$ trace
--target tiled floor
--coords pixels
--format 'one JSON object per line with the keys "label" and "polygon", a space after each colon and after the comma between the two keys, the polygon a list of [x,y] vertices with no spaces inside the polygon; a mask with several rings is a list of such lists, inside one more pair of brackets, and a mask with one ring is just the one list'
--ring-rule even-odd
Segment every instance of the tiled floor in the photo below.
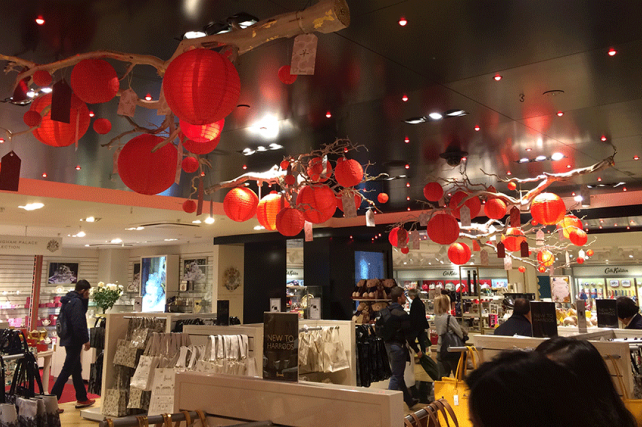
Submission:
{"label": "tiled floor", "polygon": [[[60,415],[61,421],[61,425],[65,427],[98,427],[98,423],[96,422],[84,419],[80,415],[80,410],[76,409],[74,406],[76,402],[71,402],[60,404],[59,407],[65,411]],[[98,399],[95,405],[100,405],[100,400]]]}

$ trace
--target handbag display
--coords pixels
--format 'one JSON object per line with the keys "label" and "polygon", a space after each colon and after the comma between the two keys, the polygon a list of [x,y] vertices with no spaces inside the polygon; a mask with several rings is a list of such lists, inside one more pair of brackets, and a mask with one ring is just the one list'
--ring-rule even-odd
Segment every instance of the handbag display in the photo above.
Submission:
{"label": "handbag display", "polygon": [[6,403],[2,403],[0,406],[0,427],[19,427],[18,421],[18,417],[16,407],[15,405]]}
{"label": "handbag display", "polygon": [[138,349],[134,346],[128,341],[124,339],[118,339],[116,348],[116,352],[113,360],[113,364],[118,365],[125,366],[131,368],[136,368],[137,364],[137,355]]}
{"label": "handbag display", "polygon": [[438,381],[434,381],[434,393],[435,399],[444,399],[449,403],[453,410],[460,425],[466,427],[473,426],[469,419],[469,390],[464,381],[467,363],[470,358],[473,368],[477,368],[479,358],[477,350],[473,347],[469,347],[468,351],[460,357],[455,376],[455,378],[445,377]]}
{"label": "handbag display", "polygon": [[105,338],[106,318],[102,317],[97,319],[93,328],[90,328],[90,346],[99,350],[103,350],[105,343]]}
{"label": "handbag display", "polygon": [[450,427],[449,419],[452,420],[455,427],[459,427],[459,422],[452,408],[445,399],[440,399],[431,403],[418,411],[409,414],[404,417],[404,426],[409,427],[442,427],[446,426]]}
{"label": "handbag display", "polygon": [[102,389],[102,376],[104,357],[104,353],[101,351],[97,357],[95,362],[90,364],[90,375],[88,385],[88,392],[94,394],[101,395]]}
{"label": "handbag display", "polygon": [[122,417],[127,415],[128,389],[107,389],[103,397],[102,406],[102,414],[109,417]]}
{"label": "handbag display", "polygon": [[454,353],[447,351],[451,347],[461,347],[466,346],[464,342],[455,332],[451,330],[450,324],[450,320],[451,316],[448,314],[447,321],[447,329],[445,333],[441,337],[441,343],[440,356],[441,360],[450,361],[457,361],[460,357],[460,353]]}

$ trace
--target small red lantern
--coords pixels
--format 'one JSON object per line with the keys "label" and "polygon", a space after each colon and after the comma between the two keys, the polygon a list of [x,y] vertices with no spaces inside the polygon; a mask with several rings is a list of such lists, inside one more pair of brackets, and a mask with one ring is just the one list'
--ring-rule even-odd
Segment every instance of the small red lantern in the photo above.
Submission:
{"label": "small red lantern", "polygon": [[52,81],[52,77],[50,73],[47,71],[43,70],[39,70],[33,73],[33,80],[35,84],[41,87],[45,87],[51,85]]}
{"label": "small red lantern", "polygon": [[555,260],[553,253],[548,250],[544,249],[538,253],[537,258],[538,262],[544,267],[548,267],[553,265]]}
{"label": "small red lantern", "polygon": [[326,185],[318,186],[304,186],[299,192],[297,198],[297,205],[302,209],[304,218],[308,221],[317,224],[323,223],[332,217],[336,210],[337,205],[335,193]]}
{"label": "small red lantern", "polygon": [[394,227],[390,232],[388,238],[392,246],[397,247],[406,247],[410,239],[406,231],[405,235],[402,231],[402,235],[403,239],[400,243],[398,236],[399,238],[400,227]]}
{"label": "small red lantern", "polygon": [[30,128],[38,126],[41,123],[42,119],[41,114],[36,111],[30,110],[24,113],[23,119],[24,123]]}
{"label": "small red lantern", "polygon": [[585,261],[586,260],[582,257],[578,257],[577,259],[577,263],[579,264],[583,264]]}
{"label": "small red lantern", "polygon": [[[343,212],[343,203],[342,196],[343,192],[339,194],[336,197],[337,208],[342,212]],[[355,207],[358,209],[362,203],[362,197],[357,193],[354,194]],[[350,191],[348,190],[343,190],[346,191]]]}
{"label": "small red lantern", "polygon": [[[449,207],[452,211],[452,213],[456,218],[460,219],[460,209],[462,209],[457,207],[461,204],[461,202],[469,195],[462,191],[457,191],[451,198],[449,203]],[[477,216],[481,208],[481,202],[479,197],[472,197],[463,204],[468,207],[470,211],[470,217],[471,219]]]}
{"label": "small red lantern", "polygon": [[378,203],[384,204],[388,202],[389,200],[389,196],[385,193],[380,193],[379,195],[378,193],[377,200],[380,202]]}
{"label": "small red lantern", "polygon": [[511,227],[506,230],[506,234],[501,236],[501,240],[507,250],[513,252],[519,251],[521,243],[526,240],[523,231],[518,228]]}
{"label": "small red lantern", "polygon": [[491,219],[499,219],[503,218],[506,214],[507,207],[506,203],[502,200],[498,198],[492,198],[485,203],[484,208],[484,212],[487,217]]}
{"label": "small red lantern", "polygon": [[186,200],[183,204],[182,206],[183,210],[187,213],[192,213],[196,211],[197,205],[195,201],[191,200]]}
{"label": "small red lantern", "polygon": [[186,137],[195,142],[200,143],[204,143],[216,139],[220,134],[224,126],[224,119],[212,123],[201,125],[193,125],[183,120],[179,120],[181,130]]}
{"label": "small red lantern", "polygon": [[582,246],[586,244],[588,239],[587,233],[584,230],[580,229],[574,229],[576,230],[572,230],[569,234],[569,240],[576,246]]}
{"label": "small red lantern", "polygon": [[93,124],[93,127],[94,131],[101,135],[109,133],[112,127],[111,123],[108,119],[102,118],[98,119],[96,119]]}
{"label": "small red lantern", "polygon": [[167,67],[163,80],[163,91],[168,105],[174,114],[181,119],[194,125],[203,125],[221,120],[231,113],[236,106],[240,93],[240,79],[237,71],[230,61],[223,55],[208,49],[197,48],[183,53],[172,60]]}
{"label": "small red lantern", "polygon": [[83,101],[91,104],[108,102],[116,95],[119,89],[120,85],[116,71],[107,61],[100,59],[84,59],[74,66],[71,75],[70,84],[74,93]]}
{"label": "small red lantern", "polygon": [[192,157],[187,157],[182,160],[182,161],[181,165],[183,170],[187,173],[193,173],[197,171],[199,167],[199,162],[196,158]]}
{"label": "small red lantern", "polygon": [[280,164],[281,169],[283,170],[287,170],[288,166],[289,168],[290,162],[287,160],[283,160]]}
{"label": "small red lantern", "polygon": [[539,272],[542,273],[546,272],[546,268],[543,266],[539,266],[538,269]]}
{"label": "small red lantern", "polygon": [[344,187],[350,187],[358,185],[363,180],[363,168],[357,161],[352,159],[340,158],[337,162],[335,170],[335,178],[339,184]]}
{"label": "small red lantern", "polygon": [[519,265],[518,270],[520,273],[525,273],[526,269],[524,266],[520,266]]}
{"label": "small red lantern", "polygon": [[194,154],[207,154],[213,151],[217,146],[220,141],[220,134],[218,137],[212,140],[205,142],[196,142],[188,139],[183,141],[183,147],[188,151]]}
{"label": "small red lantern", "polygon": [[562,220],[566,211],[565,205],[562,199],[554,193],[541,193],[534,198],[531,205],[531,214],[534,220],[543,225],[553,225]]}
{"label": "small red lantern", "polygon": [[517,186],[515,182],[509,182],[507,186],[508,186],[508,189],[512,191],[512,190],[516,190]]}
{"label": "small red lantern", "polygon": [[443,188],[439,183],[435,182],[430,182],[424,187],[423,191],[424,197],[429,201],[436,202],[440,200],[443,196]]}
{"label": "small red lantern", "polygon": [[406,245],[406,247],[401,248],[401,253],[403,254],[407,254],[409,253],[409,249]]}
{"label": "small red lantern", "polygon": [[168,189],[175,181],[176,168],[178,155],[176,147],[172,144],[167,144],[153,153],[153,148],[163,141],[163,137],[147,134],[142,134],[130,140],[123,148],[118,157],[118,173],[125,185],[137,193],[151,195],[160,193]]}
{"label": "small red lantern", "polygon": [[292,175],[286,175],[284,179],[286,185],[293,186],[296,182],[296,178]]}
{"label": "small red lantern", "polygon": [[[46,115],[42,117],[41,126],[33,131],[33,135],[44,144],[56,147],[63,147],[71,145],[76,142],[76,137],[79,139],[84,135],[89,127],[90,121],[88,107],[73,93],[71,99],[70,120],[69,124],[51,120],[51,111],[48,111]],[[35,100],[29,109],[36,112],[41,115],[44,109],[51,106],[52,94],[48,94]]]}
{"label": "small red lantern", "polygon": [[259,222],[265,229],[273,231],[276,230],[276,218],[283,205],[282,196],[272,191],[271,193],[262,198],[258,204],[256,214]]}
{"label": "small red lantern", "polygon": [[226,194],[224,201],[224,210],[227,217],[237,222],[243,222],[248,220],[256,214],[259,201],[257,196],[251,189],[244,187],[236,187]]}
{"label": "small red lantern", "polygon": [[289,72],[291,72],[291,66],[289,65],[285,65],[281,67],[280,67],[278,71],[278,76],[281,82],[285,84],[291,84],[295,82],[298,76],[299,75],[293,75]]}
{"label": "small red lantern", "polygon": [[592,249],[588,249],[586,252],[586,255],[590,257],[594,255],[594,251]]}
{"label": "small red lantern", "polygon": [[299,210],[289,207],[284,207],[278,214],[276,218],[276,226],[279,233],[285,236],[297,236],[303,229],[305,222],[304,216]]}
{"label": "small red lantern", "polygon": [[533,226],[537,226],[539,223],[535,220],[531,220],[531,225]]}
{"label": "small red lantern", "polygon": [[459,230],[460,232],[459,224],[455,218],[451,215],[445,214],[434,215],[427,225],[427,233],[429,238],[436,243],[445,245],[449,245],[455,242],[459,236]]}
{"label": "small red lantern", "polygon": [[460,265],[467,263],[471,257],[471,251],[469,247],[465,243],[457,242],[449,246],[448,252],[448,257],[451,262],[455,264]]}
{"label": "small red lantern", "polygon": [[316,157],[311,159],[308,165],[307,172],[309,177],[312,182],[323,182],[327,181],[332,174],[332,165],[328,160],[326,163],[326,169],[324,174],[323,157]]}
{"label": "small red lantern", "polygon": [[561,221],[557,224],[556,228],[558,231],[561,229],[564,237],[569,238],[570,233],[575,230],[582,230],[582,224],[581,220],[574,215],[565,215]]}

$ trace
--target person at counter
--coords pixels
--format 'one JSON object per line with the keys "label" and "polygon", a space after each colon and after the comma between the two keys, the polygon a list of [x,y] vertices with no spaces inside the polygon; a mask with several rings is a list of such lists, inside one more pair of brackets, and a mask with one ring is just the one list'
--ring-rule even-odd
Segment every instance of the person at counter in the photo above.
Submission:
{"label": "person at counter", "polygon": [[532,329],[530,304],[528,300],[522,298],[518,298],[514,300],[512,316],[501,325],[494,330],[494,335],[508,336],[512,336],[516,335],[532,337]]}
{"label": "person at counter", "polygon": [[625,325],[625,329],[642,329],[642,317],[639,312],[639,308],[631,298],[623,296],[617,298],[616,304],[618,319]]}

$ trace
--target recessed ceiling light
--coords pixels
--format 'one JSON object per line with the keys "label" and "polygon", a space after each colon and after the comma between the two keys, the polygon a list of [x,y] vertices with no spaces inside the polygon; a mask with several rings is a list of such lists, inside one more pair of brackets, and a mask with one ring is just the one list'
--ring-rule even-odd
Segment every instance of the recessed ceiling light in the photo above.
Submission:
{"label": "recessed ceiling light", "polygon": [[532,148],[528,147],[530,148],[526,148],[525,151],[529,152],[532,151]]}
{"label": "recessed ceiling light", "polygon": [[325,116],[327,117],[325,118],[331,118],[332,116],[331,112],[329,111],[327,111]]}
{"label": "recessed ceiling light", "polygon": [[417,124],[425,123],[426,120],[425,117],[413,117],[408,119],[407,120],[406,118],[405,123],[414,125]]}
{"label": "recessed ceiling light", "polygon": [[45,24],[45,21],[43,17],[42,16],[38,16],[35,20],[36,24],[41,26]]}
{"label": "recessed ceiling light", "polygon": [[464,110],[459,109],[455,109],[453,110],[449,110],[445,112],[445,115],[449,117],[458,117],[463,116],[469,114]]}
{"label": "recessed ceiling light", "polygon": [[544,155],[540,155],[535,158],[535,161],[540,162],[545,160],[548,158]]}
{"label": "recessed ceiling light", "polygon": [[401,17],[398,22],[399,25],[403,27],[407,25],[408,22],[406,18],[405,17]]}
{"label": "recessed ceiling light", "polygon": [[17,206],[20,208],[29,211],[40,209],[40,208],[44,207],[44,204],[42,203],[37,202],[35,203],[30,203],[23,206]]}
{"label": "recessed ceiling light", "polygon": [[110,240],[110,243],[115,244],[117,244],[122,243],[122,239],[118,238],[117,238]]}
{"label": "recessed ceiling light", "polygon": [[47,178],[47,174],[45,173],[43,173],[42,176],[43,178]]}
{"label": "recessed ceiling light", "polygon": [[248,169],[247,168],[247,165],[243,165],[242,168],[244,170]]}
{"label": "recessed ceiling light", "polygon": [[168,242],[171,241],[176,241],[179,239],[173,238],[167,238],[165,239],[163,240]]}
{"label": "recessed ceiling light", "polygon": [[79,165],[78,165],[74,168],[78,171],[81,170],[81,166]]}
{"label": "recessed ceiling light", "polygon": [[409,163],[408,165],[407,163],[405,166],[405,169],[409,169],[410,167]]}
{"label": "recessed ceiling light", "polygon": [[86,235],[86,233],[85,232],[81,230],[82,231],[80,231],[75,235],[78,237],[85,237]]}
{"label": "recessed ceiling light", "polygon": [[212,224],[216,221],[215,220],[214,218],[210,216],[210,217],[207,218],[203,221],[207,224]]}
{"label": "recessed ceiling light", "polygon": [[603,181],[602,180],[601,177],[598,177],[597,180],[599,182]]}
{"label": "recessed ceiling light", "polygon": [[562,111],[558,111],[557,113],[557,117],[558,116],[560,117],[564,115],[564,112]]}
{"label": "recessed ceiling light", "polygon": [[151,101],[153,99],[150,93],[147,93],[144,98],[147,101]]}
{"label": "recessed ceiling light", "polygon": [[507,171],[507,175],[511,175],[512,174],[511,171]]}
{"label": "recessed ceiling light", "polygon": [[608,52],[608,55],[611,56],[611,57],[616,55],[617,54],[617,50],[613,49],[615,48],[610,48]]}
{"label": "recessed ceiling light", "polygon": [[528,158],[521,158],[519,161],[519,163],[526,163],[530,161]]}
{"label": "recessed ceiling light", "polygon": [[95,117],[95,113],[93,111],[89,111],[89,117],[91,118]]}
{"label": "recessed ceiling light", "polygon": [[634,155],[633,158],[635,160],[639,160],[639,156],[638,155]]}
{"label": "recessed ceiling light", "polygon": [[410,141],[409,137],[406,136],[404,140],[404,141],[406,144],[410,142]]}
{"label": "recessed ceiling light", "polygon": [[556,161],[563,159],[565,157],[564,154],[558,152],[551,154],[551,160]]}
{"label": "recessed ceiling light", "polygon": [[95,222],[95,217],[91,216],[84,219],[86,220],[84,221],[89,222]]}
{"label": "recessed ceiling light", "polygon": [[437,112],[433,112],[428,115],[432,120],[441,120],[443,116],[442,115],[442,114]]}
{"label": "recessed ceiling light", "polygon": [[189,31],[185,33],[183,37],[185,39],[193,39],[197,38],[204,37],[207,35],[205,32],[201,31]]}
{"label": "recessed ceiling light", "polygon": [[480,129],[480,126],[476,125],[474,128],[475,131],[480,131],[481,127]]}
{"label": "recessed ceiling light", "polygon": [[407,102],[409,99],[407,95],[405,93],[402,97],[402,101],[405,102]]}
{"label": "recessed ceiling light", "polygon": [[607,137],[604,135],[602,135],[600,139],[601,139],[602,143],[603,142],[607,141]]}
{"label": "recessed ceiling light", "polygon": [[502,78],[503,77],[499,74],[495,74],[493,78],[494,78],[495,81],[500,81]]}
{"label": "recessed ceiling light", "polygon": [[261,225],[256,225],[258,226],[253,227],[253,229],[258,231],[259,230],[263,230],[266,228]]}
{"label": "recessed ceiling light", "polygon": [[201,220],[193,220],[192,223],[195,224],[200,224],[202,223]]}

